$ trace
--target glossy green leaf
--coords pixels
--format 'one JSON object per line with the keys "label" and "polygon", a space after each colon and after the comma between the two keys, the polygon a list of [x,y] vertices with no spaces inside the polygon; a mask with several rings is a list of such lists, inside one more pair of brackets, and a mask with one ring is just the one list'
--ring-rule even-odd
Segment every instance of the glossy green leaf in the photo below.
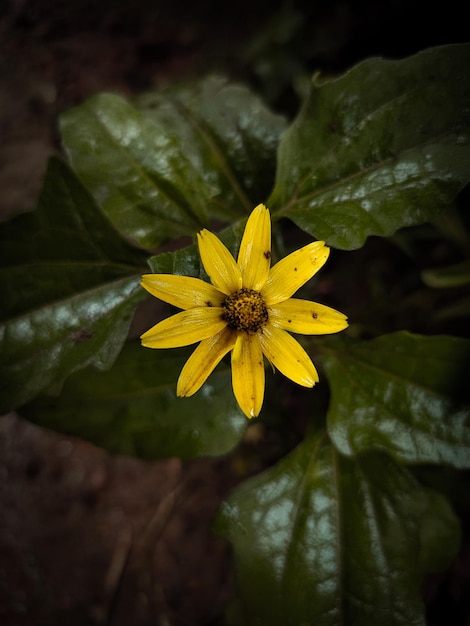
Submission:
{"label": "glossy green leaf", "polygon": [[289,455],[272,468],[240,485],[224,504],[216,526],[233,544],[238,595],[231,623],[238,626],[359,626],[376,623],[382,626],[425,626],[420,587],[425,573],[445,568],[456,554],[459,541],[459,525],[446,500],[436,492],[423,488],[406,468],[400,467],[385,455],[375,454],[349,461],[338,454],[323,434],[309,437]]}
{"label": "glossy green leaf", "polygon": [[162,253],[149,258],[148,261],[152,272],[156,274],[173,274],[185,276],[199,276],[201,269],[200,259],[196,245],[193,245],[174,251]]}
{"label": "glossy green leaf", "polygon": [[64,114],[61,120],[62,139],[74,168],[107,216],[122,233],[132,238],[144,247],[152,248],[169,238],[192,234],[207,224],[211,215],[226,217],[248,213],[269,191],[273,184],[276,150],[284,124],[284,119],[269,112],[246,88],[226,84],[222,79],[209,79],[191,86],[149,94],[138,101],[139,109],[120,96],[102,93]]}
{"label": "glossy green leaf", "polygon": [[62,162],[52,158],[36,211],[22,215],[3,225],[0,230],[0,283],[2,296],[0,330],[0,363],[1,411],[19,407],[47,386],[58,385],[72,372],[89,364],[102,368],[108,367],[116,357],[126,336],[131,316],[136,305],[145,295],[139,284],[140,272],[145,266],[145,257],[126,243],[101,214],[87,192]]}
{"label": "glossy green leaf", "polygon": [[347,455],[357,455],[370,450],[382,449],[398,459],[411,463],[441,463],[459,467],[470,467],[470,387],[467,382],[470,365],[470,341],[447,336],[426,337],[398,331],[369,341],[349,342],[345,339],[336,341],[336,351],[329,352],[325,360],[326,370],[331,386],[331,401],[328,416],[328,429],[333,442],[339,451]]}
{"label": "glossy green leaf", "polygon": [[[161,253],[147,259],[152,272],[156,274],[163,273],[199,277],[208,282],[210,281],[202,266],[197,245],[191,245],[175,251]],[[247,219],[242,219],[217,234],[220,239],[226,246],[236,259],[238,250]]]}
{"label": "glossy green leaf", "polygon": [[299,115],[284,136],[280,146],[276,185],[268,203],[276,215],[288,217],[309,233],[335,247],[349,249],[360,247],[369,235],[389,236],[399,228],[428,221],[444,210],[470,179],[470,43],[429,49],[404,60],[394,61],[375,58],[364,61],[339,78],[323,81],[315,77],[309,94]]}
{"label": "glossy green leaf", "polygon": [[155,247],[166,239],[192,233],[207,222],[207,199],[215,191],[210,189],[182,152],[176,137],[150,120],[121,96],[110,94],[98,94],[83,104],[64,113],[61,119],[62,139],[74,169],[90,191],[103,211],[121,233],[132,238],[144,247]]}
{"label": "glossy green leaf", "polygon": [[175,134],[179,138],[184,155],[189,158],[193,166],[202,173],[206,182],[216,193],[209,201],[209,214],[231,219],[248,213],[270,193],[274,182],[276,155],[280,138],[286,127],[285,119],[269,110],[260,99],[243,86],[231,83],[222,77],[210,76],[200,81],[146,94],[139,99],[138,103],[152,120]]}
{"label": "glossy green leaf", "polygon": [[231,388],[230,368],[221,364],[199,392],[189,398],[176,398],[176,380],[191,350],[153,350],[142,347],[138,342],[128,342],[111,369],[101,373],[89,368],[78,373],[68,379],[59,398],[41,397],[22,409],[22,414],[41,425],[62,432],[82,437],[115,453],[129,454],[149,459],[177,456],[183,458],[224,454],[236,445],[243,435],[248,422],[238,407]]}

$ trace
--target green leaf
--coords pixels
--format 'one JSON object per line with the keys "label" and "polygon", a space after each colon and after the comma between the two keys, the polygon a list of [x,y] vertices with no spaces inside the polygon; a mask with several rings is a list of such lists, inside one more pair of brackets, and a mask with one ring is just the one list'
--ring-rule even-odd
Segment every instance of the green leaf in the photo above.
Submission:
{"label": "green leaf", "polygon": [[0,363],[1,411],[21,406],[44,388],[61,383],[70,373],[89,364],[102,368],[108,367],[116,357],[126,336],[131,316],[136,305],[146,294],[138,285],[145,257],[126,243],[100,213],[90,196],[63,163],[56,159],[51,159],[36,211],[22,215],[3,225],[0,230],[0,285],[2,296],[0,327]]}
{"label": "green leaf", "polygon": [[222,507],[216,528],[233,543],[238,598],[232,623],[245,626],[344,626],[359,626],[375,623],[385,626],[425,626],[420,587],[425,573],[446,567],[457,552],[459,540],[458,522],[444,497],[421,486],[407,469],[399,466],[383,454],[372,454],[354,461],[340,457],[324,435],[310,436],[288,456],[275,466],[238,487]]}
{"label": "green leaf", "polygon": [[470,297],[463,297],[459,299],[456,299],[453,303],[446,306],[441,309],[435,313],[435,319],[440,321],[460,318],[464,319],[470,317]]}
{"label": "green leaf", "polygon": [[335,80],[321,81],[315,76],[309,94],[299,115],[283,137],[280,147],[276,185],[268,203],[278,217],[285,216],[312,235],[338,248],[351,249],[360,247],[369,235],[389,236],[399,228],[428,221],[444,210],[470,179],[470,74],[470,44],[461,44],[430,49],[403,60],[393,61],[374,58],[363,62]]}
{"label": "green leaf", "polygon": [[198,253],[197,246],[193,245],[179,250],[162,253],[149,258],[148,260],[152,273],[159,274],[173,274],[185,276],[199,276],[201,269],[200,257]]}
{"label": "green leaf", "polygon": [[[196,245],[192,245],[175,251],[161,253],[148,259],[148,263],[153,273],[157,274],[162,273],[166,273],[187,276],[199,277],[210,283],[209,279],[201,263],[198,249]],[[232,254],[236,258],[247,219],[241,219],[225,229],[217,235]]]}
{"label": "green leaf", "polygon": [[206,223],[208,217],[206,207],[207,198],[213,193],[182,152],[177,138],[150,120],[122,97],[111,94],[99,94],[81,105],[66,112],[61,119],[62,139],[74,169],[88,188],[103,211],[120,232],[134,239],[144,247],[153,248],[166,239],[192,233]]}
{"label": "green leaf", "polygon": [[231,389],[230,369],[223,365],[219,366],[199,392],[190,398],[176,398],[176,380],[191,350],[150,350],[135,342],[128,342],[112,368],[105,372],[100,373],[88,368],[67,379],[60,398],[40,397],[22,409],[22,415],[39,424],[65,433],[82,437],[113,452],[138,456],[147,460],[175,456],[185,458],[225,454],[239,442],[246,428],[247,420],[238,408]]}
{"label": "green leaf", "polygon": [[191,86],[149,94],[138,101],[140,110],[118,95],[101,94],[64,114],[61,120],[62,139],[74,168],[107,216],[123,234],[132,238],[144,247],[154,248],[167,239],[192,234],[207,224],[211,215],[226,217],[248,213],[273,185],[275,154],[284,123],[282,118],[271,113],[245,88],[226,84],[223,80],[213,78]]}
{"label": "green leaf", "polygon": [[252,93],[244,86],[230,83],[222,77],[210,76],[200,81],[146,94],[138,99],[138,104],[151,119],[175,134],[180,139],[182,152],[188,157],[195,168],[202,173],[206,182],[216,193],[209,201],[209,214],[232,220],[236,217],[247,214],[270,193],[274,182],[276,155],[280,138],[286,127],[286,120],[281,116],[272,112]]}
{"label": "green leaf", "polygon": [[426,270],[422,272],[422,279],[425,284],[431,287],[440,288],[444,288],[457,287],[470,284],[470,260],[466,260],[464,261],[450,266],[439,268]]}
{"label": "green leaf", "polygon": [[411,463],[443,463],[458,467],[470,467],[470,389],[468,385],[468,373],[470,365],[470,341],[446,336],[426,337],[398,331],[369,341],[349,342],[345,339],[336,341],[336,350],[328,353],[325,359],[326,370],[331,386],[331,401],[328,416],[328,429],[333,442],[340,452],[347,455],[357,455],[370,450],[382,449],[399,460]]}

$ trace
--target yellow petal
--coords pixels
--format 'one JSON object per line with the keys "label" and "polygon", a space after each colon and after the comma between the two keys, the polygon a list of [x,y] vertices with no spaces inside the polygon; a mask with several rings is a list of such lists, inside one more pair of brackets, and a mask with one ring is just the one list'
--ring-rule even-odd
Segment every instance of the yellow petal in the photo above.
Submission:
{"label": "yellow petal", "polygon": [[177,385],[177,396],[190,396],[197,392],[220,361],[233,347],[236,339],[236,333],[226,328],[216,335],[202,341],[192,354],[184,366],[179,377]]}
{"label": "yellow petal", "polygon": [[199,250],[202,262],[207,273],[213,285],[224,294],[229,295],[241,289],[242,285],[242,278],[241,273],[233,257],[224,244],[220,241],[218,237],[209,231],[204,229],[197,235]]}
{"label": "yellow petal", "polygon": [[313,335],[335,333],[345,329],[348,325],[347,319],[345,315],[327,306],[305,300],[291,298],[269,307],[269,320],[275,327],[297,333]]}
{"label": "yellow petal", "polygon": [[240,407],[246,416],[250,418],[258,416],[262,406],[264,394],[265,376],[263,357],[258,335],[242,333],[237,337],[232,354],[232,383],[234,394]]}
{"label": "yellow petal", "polygon": [[318,241],[310,244],[292,253],[274,265],[271,270],[267,280],[261,292],[268,306],[285,300],[289,298],[317,272],[325,263],[329,254],[329,248],[325,246],[324,242]]}
{"label": "yellow petal", "polygon": [[238,257],[238,265],[241,271],[242,277],[243,287],[259,291],[265,283],[268,277],[270,268],[271,246],[271,221],[269,211],[264,205],[259,204],[252,212],[247,221],[240,247]]}
{"label": "yellow petal", "polygon": [[197,278],[167,274],[147,274],[142,277],[141,285],[152,295],[172,305],[184,310],[196,307],[211,306],[220,307],[225,296],[213,286]]}
{"label": "yellow petal", "polygon": [[222,319],[223,309],[218,307],[202,307],[183,311],[162,321],[150,329],[141,336],[142,346],[153,348],[171,348],[189,345],[197,342],[217,334],[226,326],[226,322]]}
{"label": "yellow petal", "polygon": [[272,365],[277,368],[280,372],[298,384],[307,387],[313,387],[315,383],[319,380],[317,372],[309,356],[296,340],[284,331],[267,325],[259,335],[260,342],[263,352]]}

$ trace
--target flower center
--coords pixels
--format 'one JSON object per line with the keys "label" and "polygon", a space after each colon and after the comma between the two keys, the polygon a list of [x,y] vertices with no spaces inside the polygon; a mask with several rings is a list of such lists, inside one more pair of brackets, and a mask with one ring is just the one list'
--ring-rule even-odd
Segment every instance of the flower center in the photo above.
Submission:
{"label": "flower center", "polygon": [[268,312],[263,299],[260,293],[254,290],[244,288],[228,296],[221,304],[224,309],[223,318],[227,323],[229,327],[233,329],[250,333],[255,333],[268,322]]}

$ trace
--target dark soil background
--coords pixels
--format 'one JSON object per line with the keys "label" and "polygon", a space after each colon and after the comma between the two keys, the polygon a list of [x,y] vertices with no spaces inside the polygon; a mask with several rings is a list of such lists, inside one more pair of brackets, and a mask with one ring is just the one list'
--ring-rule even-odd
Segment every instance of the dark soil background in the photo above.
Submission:
{"label": "dark soil background", "polygon": [[[341,72],[367,56],[403,57],[429,46],[468,40],[468,24],[464,2],[453,1],[431,6],[422,0],[292,2],[240,0],[235,3],[160,0],[0,0],[0,218],[34,208],[49,154],[61,152],[56,125],[59,113],[99,91],[111,90],[129,95],[156,86],[217,71],[250,84],[274,108],[291,116],[297,111],[296,79],[313,71]],[[273,462],[269,435],[261,424],[253,427],[239,450],[223,459],[203,459],[186,464],[176,459],[151,463],[111,455],[86,442],[43,430],[14,415],[0,417],[0,626],[151,626],[215,626],[224,624],[223,609],[233,592],[229,546],[211,532],[211,521],[224,495],[245,475]],[[459,558],[449,572],[429,579],[424,592],[430,626],[469,626],[466,597],[470,590],[470,547],[466,538]]]}

